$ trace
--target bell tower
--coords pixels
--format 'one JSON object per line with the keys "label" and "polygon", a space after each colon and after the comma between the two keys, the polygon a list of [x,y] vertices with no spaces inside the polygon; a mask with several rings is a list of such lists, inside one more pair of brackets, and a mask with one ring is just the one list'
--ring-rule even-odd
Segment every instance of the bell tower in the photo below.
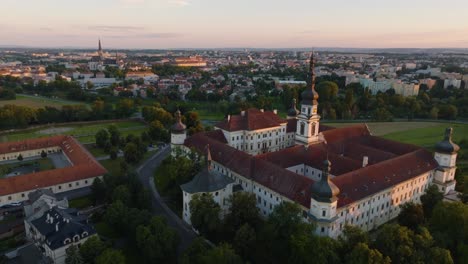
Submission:
{"label": "bell tower", "polygon": [[318,110],[318,94],[315,90],[315,73],[314,66],[315,68],[314,56],[313,51],[310,59],[309,70],[309,78],[306,89],[301,95],[302,99],[300,103],[301,105],[300,111],[297,117],[297,123],[295,139],[296,144],[309,145],[314,144],[319,142],[319,136],[318,138],[319,129],[319,125],[320,117],[317,112]]}
{"label": "bell tower", "polygon": [[182,123],[181,118],[181,114],[180,110],[177,110],[174,115],[176,121],[174,125],[172,125],[171,130],[171,154],[174,156],[178,156],[176,155],[182,154],[182,147],[187,136],[186,135],[186,126]]}
{"label": "bell tower", "polygon": [[457,154],[460,148],[458,145],[452,142],[452,138],[453,128],[446,128],[444,140],[436,144],[434,158],[438,162],[439,166],[435,171],[433,183],[438,186],[439,190],[445,194],[453,190],[454,190],[456,183],[455,179],[456,165]]}

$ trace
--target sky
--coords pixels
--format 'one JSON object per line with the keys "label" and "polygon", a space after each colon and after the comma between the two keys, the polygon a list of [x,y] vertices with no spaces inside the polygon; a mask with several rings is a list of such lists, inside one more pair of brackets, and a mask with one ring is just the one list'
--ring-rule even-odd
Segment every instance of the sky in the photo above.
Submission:
{"label": "sky", "polygon": [[40,0],[0,0],[0,46],[17,45],[39,47],[74,47],[95,48],[100,37],[104,48],[153,49],[178,48],[294,48],[327,47],[362,48],[468,48],[468,0],[462,0]]}

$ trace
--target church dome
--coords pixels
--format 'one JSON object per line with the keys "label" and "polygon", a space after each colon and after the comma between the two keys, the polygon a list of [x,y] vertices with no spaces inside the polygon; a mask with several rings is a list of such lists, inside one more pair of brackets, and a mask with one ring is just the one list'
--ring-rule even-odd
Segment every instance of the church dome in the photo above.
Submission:
{"label": "church dome", "polygon": [[297,110],[296,105],[296,99],[294,99],[293,98],[291,107],[288,111],[287,115],[291,117],[294,117],[298,115],[299,114],[299,110]]}
{"label": "church dome", "polygon": [[442,153],[451,154],[458,152],[460,148],[458,145],[452,142],[452,138],[453,128],[447,128],[445,132],[445,136],[443,141],[438,142],[435,146],[435,151],[438,152]]}
{"label": "church dome", "polygon": [[328,159],[323,162],[324,168],[322,174],[321,181],[316,182],[312,185],[311,190],[312,198],[320,202],[331,202],[335,201],[340,192],[339,188],[332,182],[331,182],[329,178],[329,174],[331,166],[331,162]]}
{"label": "church dome", "polygon": [[181,113],[178,109],[175,113],[175,115],[176,123],[171,126],[171,132],[174,133],[184,133],[186,128],[186,127],[181,121]]}

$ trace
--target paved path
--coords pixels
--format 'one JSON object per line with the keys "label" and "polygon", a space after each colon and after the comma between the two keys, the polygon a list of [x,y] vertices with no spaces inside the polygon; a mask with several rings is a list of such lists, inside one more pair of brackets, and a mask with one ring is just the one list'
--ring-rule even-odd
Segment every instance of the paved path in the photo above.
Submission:
{"label": "paved path", "polygon": [[138,173],[139,179],[143,185],[151,191],[153,211],[154,214],[163,216],[167,221],[168,225],[176,229],[180,238],[180,242],[178,250],[180,254],[190,245],[193,239],[197,236],[193,230],[170,209],[168,207],[164,202],[155,187],[153,174],[155,170],[168,155],[170,155],[170,146],[166,146],[159,151],[150,158],[135,171]]}

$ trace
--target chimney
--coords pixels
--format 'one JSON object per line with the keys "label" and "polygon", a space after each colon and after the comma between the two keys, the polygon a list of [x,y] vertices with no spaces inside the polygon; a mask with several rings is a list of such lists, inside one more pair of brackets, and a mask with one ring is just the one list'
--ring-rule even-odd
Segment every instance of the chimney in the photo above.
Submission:
{"label": "chimney", "polygon": [[368,156],[364,156],[363,158],[363,162],[362,167],[366,167],[368,164]]}
{"label": "chimney", "polygon": [[46,223],[49,223],[50,219],[50,215],[51,214],[47,213],[46,218]]}
{"label": "chimney", "polygon": [[264,110],[265,109],[260,109],[260,113],[261,111],[263,114]]}
{"label": "chimney", "polygon": [[231,115],[227,115],[227,120],[229,123],[231,116]]}
{"label": "chimney", "polygon": [[245,111],[243,111],[245,110],[241,111],[241,116],[245,116]]}
{"label": "chimney", "polygon": [[273,112],[275,114],[277,114],[277,109],[274,109]]}
{"label": "chimney", "polygon": [[59,223],[56,223],[55,228],[56,232],[60,231],[59,230]]}

